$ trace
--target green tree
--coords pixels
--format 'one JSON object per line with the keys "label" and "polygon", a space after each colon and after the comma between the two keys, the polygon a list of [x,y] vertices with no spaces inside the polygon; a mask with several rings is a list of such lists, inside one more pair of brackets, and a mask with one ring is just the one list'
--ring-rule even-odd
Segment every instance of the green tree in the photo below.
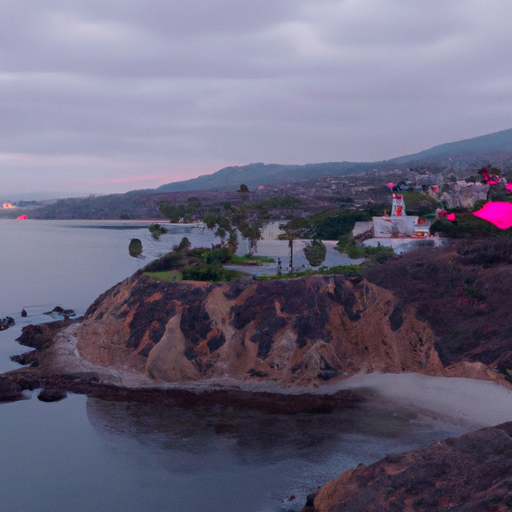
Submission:
{"label": "green tree", "polygon": [[136,238],[130,240],[129,247],[129,255],[136,258],[140,258],[143,251],[142,243],[140,239],[134,239]]}
{"label": "green tree", "polygon": [[280,224],[279,227],[285,233],[278,236],[279,239],[289,240],[301,238],[305,237],[307,232],[311,229],[311,223],[310,218],[304,217],[292,217],[288,222],[284,224]]}
{"label": "green tree", "polygon": [[304,247],[304,252],[306,257],[310,265],[315,267],[320,265],[324,262],[326,255],[326,247],[321,240],[314,239]]}

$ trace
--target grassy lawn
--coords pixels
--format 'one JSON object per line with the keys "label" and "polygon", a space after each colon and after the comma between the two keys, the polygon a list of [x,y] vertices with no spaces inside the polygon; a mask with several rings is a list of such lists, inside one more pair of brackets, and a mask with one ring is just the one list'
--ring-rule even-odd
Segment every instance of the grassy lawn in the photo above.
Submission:
{"label": "grassy lawn", "polygon": [[275,259],[268,257],[261,256],[245,255],[241,257],[235,255],[231,255],[231,259],[230,264],[236,264],[259,263],[274,263]]}
{"label": "grassy lawn", "polygon": [[[163,281],[172,282],[182,281],[186,282],[186,280],[183,280],[182,273],[175,270],[173,271],[148,272],[144,272],[144,276],[145,275],[159,281]],[[223,282],[227,282],[233,280],[239,279],[246,276],[251,275],[246,273],[233,270],[226,270],[226,278]],[[210,282],[209,280],[204,282]]]}
{"label": "grassy lawn", "polygon": [[181,272],[175,270],[171,271],[149,272],[144,272],[144,274],[154,279],[162,281],[167,281],[171,282],[178,281],[182,281],[182,277]]}
{"label": "grassy lawn", "polygon": [[365,269],[364,263],[360,265],[334,266],[335,267],[321,267],[318,269],[308,269],[303,271],[290,273],[284,273],[281,275],[264,275],[258,276],[257,280],[276,280],[285,279],[306,277],[314,275],[331,275],[335,274],[348,275],[357,275]]}

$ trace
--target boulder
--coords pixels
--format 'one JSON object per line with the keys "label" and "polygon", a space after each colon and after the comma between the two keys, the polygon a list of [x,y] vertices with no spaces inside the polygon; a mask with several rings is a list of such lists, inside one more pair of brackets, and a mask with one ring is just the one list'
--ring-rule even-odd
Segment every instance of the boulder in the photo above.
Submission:
{"label": "boulder", "polygon": [[6,318],[0,319],[0,331],[6,330],[7,329],[15,325],[15,322],[13,318],[9,316],[4,317]]}

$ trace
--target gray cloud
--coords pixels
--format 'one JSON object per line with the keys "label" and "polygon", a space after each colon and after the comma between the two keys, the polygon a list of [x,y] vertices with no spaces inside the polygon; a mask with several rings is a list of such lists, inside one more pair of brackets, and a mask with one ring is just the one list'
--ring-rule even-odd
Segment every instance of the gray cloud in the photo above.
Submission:
{"label": "gray cloud", "polygon": [[431,0],[264,0],[244,3],[235,0],[145,1],[0,0],[0,172],[5,181],[1,194],[61,189],[66,194],[120,191],[148,187],[217,170],[220,166],[253,162],[302,163],[341,160],[368,161],[385,159],[425,149],[434,145],[510,128],[512,106],[509,100],[512,72],[508,63],[512,42],[508,21],[512,16],[512,4],[503,0]]}

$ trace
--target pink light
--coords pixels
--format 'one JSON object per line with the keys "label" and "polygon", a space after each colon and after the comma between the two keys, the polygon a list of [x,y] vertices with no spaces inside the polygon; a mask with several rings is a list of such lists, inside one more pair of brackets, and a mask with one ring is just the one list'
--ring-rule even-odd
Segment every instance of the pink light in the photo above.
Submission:
{"label": "pink light", "polygon": [[18,220],[26,220],[27,218],[27,216],[25,215],[20,215],[22,216],[18,216],[17,219]]}
{"label": "pink light", "polygon": [[473,215],[489,222],[490,222],[500,229],[509,229],[512,225],[512,204],[505,202],[492,202],[490,201],[484,205],[481,209],[476,212],[473,212]]}
{"label": "pink light", "polygon": [[454,213],[450,213],[446,215],[447,220],[448,220],[452,222],[456,221],[456,215]]}

